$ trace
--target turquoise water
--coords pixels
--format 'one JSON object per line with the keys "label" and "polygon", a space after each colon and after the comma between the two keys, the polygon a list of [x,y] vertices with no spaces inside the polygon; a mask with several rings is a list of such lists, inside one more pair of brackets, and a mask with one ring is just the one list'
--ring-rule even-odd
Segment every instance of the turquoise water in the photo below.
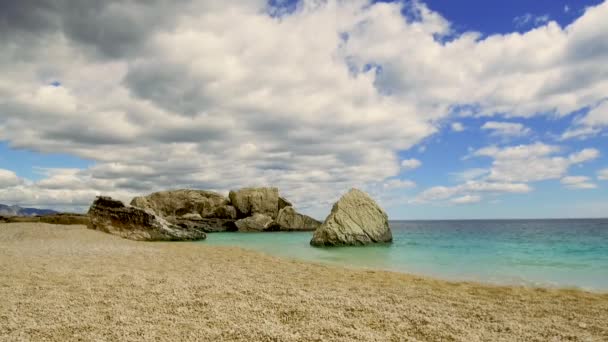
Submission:
{"label": "turquoise water", "polygon": [[388,245],[342,248],[314,248],[309,245],[312,232],[238,233],[211,233],[203,244],[237,246],[263,252],[267,254],[311,261],[366,268],[389,270],[436,277],[451,280],[469,280],[499,284],[559,287],[575,287],[598,291],[608,291],[608,219],[591,219],[587,220],[481,220],[455,221],[391,221],[394,242]]}

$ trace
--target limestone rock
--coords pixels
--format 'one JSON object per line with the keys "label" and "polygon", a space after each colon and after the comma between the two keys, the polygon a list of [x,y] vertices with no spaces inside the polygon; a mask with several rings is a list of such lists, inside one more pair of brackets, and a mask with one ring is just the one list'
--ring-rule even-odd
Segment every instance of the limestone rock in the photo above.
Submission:
{"label": "limestone rock", "polygon": [[171,217],[167,218],[167,221],[180,227],[190,229],[197,229],[202,230],[207,233],[215,232],[236,231],[237,229],[236,225],[234,220],[230,219],[212,218],[201,218],[200,215],[194,214],[188,214],[181,217]]}
{"label": "limestone rock", "polygon": [[204,218],[213,218],[236,219],[236,210],[228,204],[228,199],[220,194],[211,191],[183,189],[179,190],[174,190],[157,192],[146,196],[134,197],[130,205],[144,209],[148,209],[165,218],[172,217],[180,217],[190,214],[197,214]]}
{"label": "limestone rock", "polygon": [[280,196],[279,195],[278,202],[278,207],[279,211],[284,208],[293,206],[293,204],[291,202],[284,198]]}
{"label": "limestone rock", "polygon": [[237,213],[237,217],[241,218],[253,215],[257,213],[266,215],[273,219],[277,217],[279,208],[279,200],[278,189],[275,187],[265,188],[245,188],[234,191],[230,191],[229,197],[232,204],[236,209]]}
{"label": "limestone rock", "polygon": [[206,235],[204,231],[199,229],[180,227],[170,223],[155,214],[151,211],[131,206],[126,206],[120,201],[107,197],[100,196],[95,199],[88,212],[89,220],[88,228],[98,230],[117,235],[131,240],[160,241],[196,240],[205,239]]}
{"label": "limestone rock", "polygon": [[320,222],[308,216],[296,212],[294,208],[290,206],[288,206],[281,209],[278,214],[276,221],[279,226],[280,226],[282,231],[313,231],[318,228],[321,224]]}
{"label": "limestone rock", "polygon": [[236,221],[235,224],[239,232],[253,232],[274,231],[278,231],[280,228],[278,224],[268,215],[258,213],[254,213],[253,215]]}
{"label": "limestone rock", "polygon": [[330,214],[319,228],[316,230],[310,243],[314,246],[350,246],[392,241],[392,234],[388,222],[387,214],[365,193],[356,189],[352,189],[340,198],[334,205]]}

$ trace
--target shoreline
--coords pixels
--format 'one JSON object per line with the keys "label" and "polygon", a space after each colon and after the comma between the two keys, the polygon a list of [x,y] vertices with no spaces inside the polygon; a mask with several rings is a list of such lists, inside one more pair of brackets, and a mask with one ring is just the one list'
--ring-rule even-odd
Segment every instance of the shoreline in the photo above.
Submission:
{"label": "shoreline", "polygon": [[[419,273],[395,270],[387,268],[379,268],[368,266],[349,265],[338,262],[325,262],[305,259],[296,257],[280,255],[276,255],[251,248],[233,245],[212,245],[206,247],[215,248],[222,248],[237,249],[249,253],[258,254],[265,257],[281,259],[287,261],[315,265],[321,267],[335,267],[353,271],[374,272],[384,272],[392,274],[407,276],[425,281],[433,281],[450,283],[457,285],[460,283],[468,284],[472,286],[489,287],[519,288],[537,290],[554,290],[577,291],[593,294],[608,295],[608,289],[594,289],[575,286],[569,286],[542,284],[527,283],[523,284],[513,284],[488,281],[464,279],[449,279],[451,278]],[[203,244],[206,240],[199,241],[171,242],[174,243],[186,243]],[[350,247],[326,247],[329,248],[369,248],[369,246],[352,246]],[[267,234],[265,233],[253,233],[256,234]],[[284,232],[286,235],[290,232]]]}
{"label": "shoreline", "polygon": [[0,295],[5,299],[0,304],[0,340],[31,339],[63,340],[68,339],[140,340],[144,339],[300,341],[395,340],[445,340],[468,341],[493,340],[552,340],[597,341],[608,339],[608,294],[568,288],[537,288],[442,280],[399,272],[346,267],[275,256],[239,247],[210,246],[200,243],[136,242],[77,226],[17,223],[0,225]]}

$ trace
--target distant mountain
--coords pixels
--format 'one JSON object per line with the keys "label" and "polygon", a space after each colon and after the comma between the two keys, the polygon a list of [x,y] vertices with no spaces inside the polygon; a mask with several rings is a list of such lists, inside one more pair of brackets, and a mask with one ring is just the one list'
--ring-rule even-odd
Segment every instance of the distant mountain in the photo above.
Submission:
{"label": "distant mountain", "polygon": [[48,209],[26,208],[21,207],[16,205],[11,206],[0,204],[0,215],[9,216],[25,216],[48,215],[59,213],[53,210]]}

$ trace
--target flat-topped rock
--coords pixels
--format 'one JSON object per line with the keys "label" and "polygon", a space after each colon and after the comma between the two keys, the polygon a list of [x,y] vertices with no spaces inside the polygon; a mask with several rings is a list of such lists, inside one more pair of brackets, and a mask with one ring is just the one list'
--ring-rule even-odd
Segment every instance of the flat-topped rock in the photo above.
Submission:
{"label": "flat-topped rock", "polygon": [[98,230],[117,235],[131,240],[158,241],[200,240],[207,238],[205,233],[202,229],[187,227],[181,227],[168,222],[160,216],[155,215],[152,211],[125,205],[120,201],[107,197],[100,196],[95,199],[88,212],[89,219],[88,228]]}
{"label": "flat-topped rock", "polygon": [[281,231],[313,231],[317,229],[322,223],[306,215],[301,214],[297,212],[294,208],[290,206],[286,206],[279,211],[276,221],[279,226]]}
{"label": "flat-topped rock", "polygon": [[377,204],[371,197],[364,192],[356,189],[352,189],[340,198],[334,205],[331,212],[319,228],[317,228],[310,243],[314,246],[352,246],[365,245],[375,243],[392,242],[392,234],[388,222],[388,216]]}
{"label": "flat-topped rock", "polygon": [[[279,195],[277,187],[262,187],[260,188],[245,188],[229,192],[229,197],[231,204],[236,208],[238,218],[243,218],[257,213],[266,215],[274,219],[277,217],[279,209]],[[290,203],[283,199],[280,204],[284,206]]]}

